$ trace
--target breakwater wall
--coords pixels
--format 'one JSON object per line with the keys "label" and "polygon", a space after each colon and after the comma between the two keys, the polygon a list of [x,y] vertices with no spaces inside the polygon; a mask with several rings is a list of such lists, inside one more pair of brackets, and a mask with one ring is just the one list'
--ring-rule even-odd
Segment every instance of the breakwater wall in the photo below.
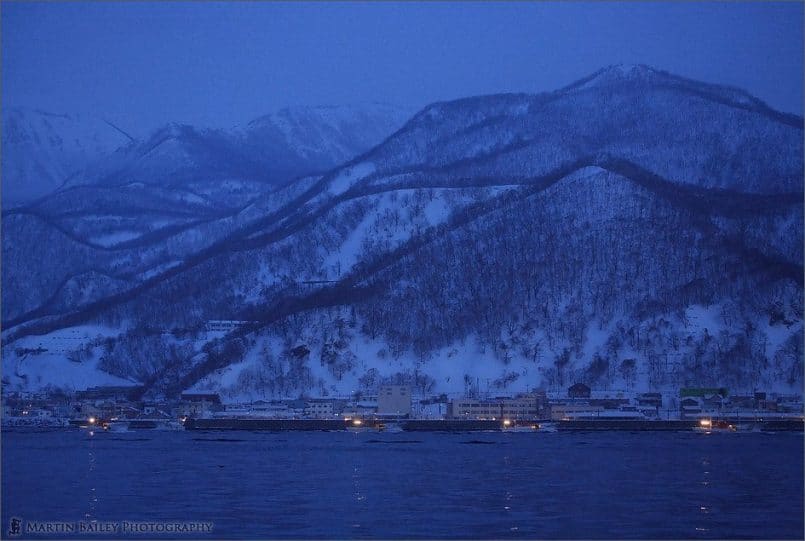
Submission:
{"label": "breakwater wall", "polygon": [[[253,430],[276,431],[333,431],[356,430],[383,430],[392,422],[376,419],[364,419],[360,421],[339,419],[265,419],[243,418],[226,418],[196,419],[188,418],[184,424],[186,430]],[[400,420],[392,423],[405,431],[472,431],[499,430],[503,429],[502,421],[496,420]]]}
{"label": "breakwater wall", "polygon": [[[459,419],[435,420],[396,420],[392,422],[378,419],[363,419],[359,421],[339,419],[285,419],[229,418],[195,419],[190,418],[185,421],[184,426],[186,430],[242,430],[265,431],[343,431],[384,430],[391,426],[397,427],[404,431],[435,432],[498,431],[512,430],[517,427],[530,425],[537,427],[533,432],[543,432],[555,429],[559,431],[687,431],[701,428],[698,420],[622,420],[588,419],[566,420],[550,423],[543,421],[533,421],[506,425],[500,420],[481,420]],[[803,431],[805,424],[801,419],[778,419],[757,421],[736,421],[735,426],[738,431]]]}

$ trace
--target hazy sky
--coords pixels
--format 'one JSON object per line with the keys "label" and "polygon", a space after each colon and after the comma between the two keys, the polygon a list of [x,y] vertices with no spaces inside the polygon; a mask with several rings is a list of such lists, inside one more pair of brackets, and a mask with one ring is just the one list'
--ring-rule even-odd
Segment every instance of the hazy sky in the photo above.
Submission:
{"label": "hazy sky", "polygon": [[745,88],[779,110],[803,114],[803,3],[578,3],[392,3],[292,4],[268,2],[226,3],[198,2],[166,3],[4,3],[2,7],[2,106],[35,107],[55,112],[98,111],[136,132],[173,120],[228,127],[286,105],[342,104],[375,101],[421,106],[433,101],[480,94],[510,91],[536,92],[556,89],[611,63],[644,63],[688,77]]}

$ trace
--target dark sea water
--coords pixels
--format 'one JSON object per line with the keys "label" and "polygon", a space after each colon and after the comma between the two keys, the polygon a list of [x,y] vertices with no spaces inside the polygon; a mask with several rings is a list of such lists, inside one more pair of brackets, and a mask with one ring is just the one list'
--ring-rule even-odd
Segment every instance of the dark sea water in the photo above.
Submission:
{"label": "dark sea water", "polygon": [[[180,538],[645,538],[803,538],[803,434],[771,434],[627,433],[339,433],[161,432],[95,433],[73,430],[34,433],[6,432],[2,433],[2,537],[7,538],[11,517],[32,521],[119,523],[126,521],[213,521],[212,534],[171,534]],[[88,534],[66,533],[63,538],[94,537]],[[133,538],[165,537],[151,532]],[[107,532],[94,538],[114,537]]]}

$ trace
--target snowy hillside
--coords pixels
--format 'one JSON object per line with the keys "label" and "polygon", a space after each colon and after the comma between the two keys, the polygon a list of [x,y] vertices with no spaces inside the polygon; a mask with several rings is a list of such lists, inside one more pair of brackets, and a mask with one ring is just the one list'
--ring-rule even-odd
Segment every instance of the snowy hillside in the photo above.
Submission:
{"label": "snowy hillside", "polygon": [[267,188],[283,184],[298,177],[324,172],[368,150],[398,129],[410,115],[405,109],[374,104],[361,106],[282,109],[276,113],[257,118],[246,126],[230,129],[198,129],[188,125],[170,124],[158,129],[147,138],[107,156],[99,163],[71,179],[69,186],[89,185],[114,186],[142,183],[148,185],[180,187],[217,200],[227,194],[216,194],[222,181],[252,184],[251,195]]}
{"label": "snowy hillside", "polygon": [[635,70],[614,66],[556,92],[544,94],[484,96],[431,105],[418,114],[403,130],[365,157],[385,176],[415,170],[462,177],[500,177],[521,178],[542,175],[579,158],[610,156],[628,160],[673,182],[756,193],[801,192],[803,163],[802,119],[770,110],[762,102],[730,88],[699,84],[645,67]]}
{"label": "snowy hillside", "polygon": [[[737,390],[802,388],[803,163],[802,119],[776,112],[740,90],[701,84],[641,66],[608,68],[549,94],[485,96],[429,105],[382,143],[320,176],[312,174],[248,198],[203,191],[217,178],[229,177],[233,191],[247,175],[273,174],[250,145],[233,145],[223,136],[176,126],[138,150],[137,168],[124,168],[100,185],[71,188],[4,218],[3,313],[4,363],[15,363],[21,341],[86,324],[113,330],[105,337],[85,340],[73,356],[112,376],[144,382],[153,394],[174,394],[189,388],[218,390],[228,399],[369,391],[382,381],[406,381],[423,393],[464,392],[480,385],[502,393],[538,386],[556,389],[581,380],[596,388],[670,389],[685,385],[729,386]],[[308,149],[291,135],[311,132],[303,114],[278,114],[253,125],[251,133],[295,147],[295,157],[322,147],[333,156],[342,148],[334,135]],[[170,155],[192,156],[163,180],[140,164],[162,163],[161,145],[170,143]],[[209,320],[239,320],[230,333],[206,332]],[[60,264],[42,264],[38,257],[44,245]],[[9,386],[31,385],[11,377]]]}
{"label": "snowy hillside", "polygon": [[[71,306],[76,307],[118,292],[175,267],[185,256],[209,248],[236,229],[286,203],[288,198],[307,187],[311,180],[298,177],[328,169],[381,141],[404,123],[406,110],[388,105],[368,104],[360,106],[287,109],[252,122],[246,130],[200,130],[187,125],[169,124],[142,141],[133,141],[98,158],[72,177],[54,194],[3,214],[3,254],[7,263],[3,268],[3,322],[13,325],[19,316],[34,317]],[[56,265],[41,264],[41,253],[49,253],[60,262]],[[3,180],[14,189],[23,178],[11,174]],[[91,283],[77,298],[74,289]],[[284,185],[292,178],[298,179],[292,186]],[[29,273],[30,268],[40,268],[38,273]],[[271,129],[280,136],[271,138]]]}
{"label": "snowy hillside", "polygon": [[244,144],[250,147],[252,154],[261,156],[267,167],[279,169],[283,167],[292,168],[294,163],[309,164],[305,174],[314,172],[309,165],[316,164],[318,172],[324,172],[351,159],[378,144],[403,126],[415,111],[386,104],[371,103],[353,106],[307,107],[286,108],[254,120],[244,127],[234,130]]}
{"label": "snowy hillside", "polygon": [[128,143],[132,139],[117,127],[96,116],[55,114],[36,110],[8,109],[3,111],[2,124],[2,150],[3,206],[6,207],[25,202],[52,192],[96,159]]}

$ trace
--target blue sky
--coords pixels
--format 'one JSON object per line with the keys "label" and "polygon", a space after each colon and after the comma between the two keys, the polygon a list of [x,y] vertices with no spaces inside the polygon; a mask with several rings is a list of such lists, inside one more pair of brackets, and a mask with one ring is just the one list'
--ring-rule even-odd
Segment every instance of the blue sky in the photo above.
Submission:
{"label": "blue sky", "polygon": [[36,107],[55,112],[100,112],[137,133],[171,120],[218,126],[231,126],[286,105],[340,104],[379,101],[419,107],[433,101],[480,94],[511,91],[538,92],[558,88],[609,64],[644,63],[688,77],[745,88],[779,110],[802,114],[803,38],[803,3],[700,3],[696,2],[608,3],[561,2],[557,3],[288,3],[266,2],[226,3],[204,2],[159,3],[111,2],[26,3],[2,2],[2,105]]}

